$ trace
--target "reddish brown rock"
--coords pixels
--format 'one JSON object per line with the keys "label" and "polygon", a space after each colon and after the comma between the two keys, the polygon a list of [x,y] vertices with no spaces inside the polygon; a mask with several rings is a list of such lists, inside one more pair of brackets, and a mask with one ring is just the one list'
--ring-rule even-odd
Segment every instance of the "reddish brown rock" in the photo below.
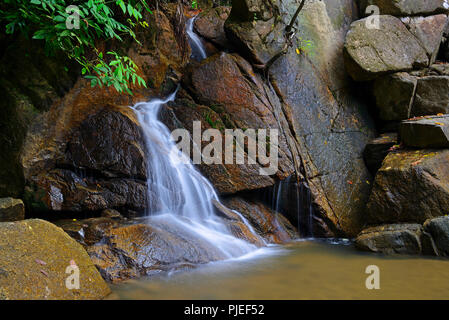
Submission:
{"label": "reddish brown rock", "polygon": [[228,48],[230,44],[227,39],[224,28],[224,23],[228,17],[231,9],[230,7],[219,6],[219,7],[209,9],[201,13],[195,21],[195,30],[198,34],[217,45],[223,48]]}
{"label": "reddish brown rock", "polygon": [[290,222],[281,214],[272,210],[262,203],[238,197],[231,197],[223,200],[224,204],[228,207],[241,213],[258,234],[269,243],[277,243],[277,244],[289,242],[299,237],[296,228],[292,226]]}

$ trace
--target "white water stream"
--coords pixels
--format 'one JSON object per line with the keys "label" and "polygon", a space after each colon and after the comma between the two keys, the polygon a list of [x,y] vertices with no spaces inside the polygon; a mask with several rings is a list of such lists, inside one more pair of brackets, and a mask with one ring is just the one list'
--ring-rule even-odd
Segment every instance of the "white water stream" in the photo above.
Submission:
{"label": "white water stream", "polygon": [[[148,153],[147,167],[148,183],[148,214],[151,219],[160,226],[170,226],[170,229],[176,228],[200,240],[205,241],[212,247],[220,252],[220,256],[225,259],[239,257],[254,251],[257,247],[232,235],[223,220],[216,215],[213,206],[213,201],[219,201],[216,193],[210,182],[199,173],[186,155],[179,150],[171,137],[169,129],[158,119],[159,111],[163,105],[175,99],[177,90],[165,99],[154,99],[148,102],[136,104],[133,108],[143,129],[145,141]],[[192,44],[192,56],[199,53],[201,58],[206,58],[205,51],[200,40],[193,31],[194,17],[187,22],[188,34]],[[241,220],[247,224],[246,219]],[[248,225],[251,231],[254,230]]]}

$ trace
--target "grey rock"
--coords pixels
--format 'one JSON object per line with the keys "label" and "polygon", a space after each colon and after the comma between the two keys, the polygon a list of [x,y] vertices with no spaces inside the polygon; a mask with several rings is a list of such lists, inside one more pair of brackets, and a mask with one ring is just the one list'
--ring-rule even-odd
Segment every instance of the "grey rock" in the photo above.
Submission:
{"label": "grey rock", "polygon": [[431,117],[415,120],[403,121],[400,126],[400,131],[401,141],[407,146],[421,148],[449,148],[449,114],[444,116],[439,116]]}
{"label": "grey rock", "polygon": [[382,253],[387,254],[420,254],[422,250],[420,238],[422,233],[422,226],[418,224],[393,224],[389,225],[385,225],[369,228],[362,231],[357,237],[355,242],[357,247],[362,250]]}
{"label": "grey rock", "polygon": [[437,56],[443,36],[443,32],[447,24],[447,15],[441,14],[427,17],[408,17],[402,18],[402,20],[413,35],[415,35],[425,50],[426,50],[430,60],[430,65],[434,62]]}
{"label": "grey rock", "polygon": [[435,115],[442,112],[444,114],[449,113],[449,76],[426,76],[418,79],[415,99],[411,111],[411,116],[418,117],[416,116]]}
{"label": "grey rock", "polygon": [[377,78],[374,84],[373,90],[376,101],[376,105],[379,111],[379,115],[382,120],[387,121],[402,120],[410,118],[411,110],[413,104],[415,92],[417,84],[417,78],[405,72],[402,72]]}
{"label": "grey rock", "polygon": [[449,256],[449,216],[442,216],[436,218],[427,220],[424,224],[424,230],[428,232],[432,237],[438,252],[438,256]]}
{"label": "grey rock", "polygon": [[376,5],[380,10],[380,14],[385,14],[397,16],[431,15],[438,13],[447,13],[449,6],[446,0],[424,0],[420,1],[412,0],[361,0],[360,2],[361,12],[364,13],[368,5]]}
{"label": "grey rock", "polygon": [[353,22],[347,34],[344,49],[345,63],[346,69],[353,79],[357,81],[365,81],[374,79],[382,74],[403,71],[408,71],[416,68],[429,66],[429,61],[427,53],[418,40],[405,26],[398,18],[386,15],[379,16],[380,22],[380,29],[368,29],[366,22],[366,18]]}

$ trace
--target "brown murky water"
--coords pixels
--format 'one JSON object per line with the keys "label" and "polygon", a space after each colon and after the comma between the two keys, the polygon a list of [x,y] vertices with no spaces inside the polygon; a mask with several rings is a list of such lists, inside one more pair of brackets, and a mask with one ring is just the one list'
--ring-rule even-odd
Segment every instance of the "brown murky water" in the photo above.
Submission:
{"label": "brown murky water", "polygon": [[[359,252],[351,245],[333,244],[329,242],[311,241],[303,241],[280,247],[269,247],[265,253],[251,258],[207,264],[193,270],[158,276],[147,279],[132,280],[112,287],[113,292],[109,299],[449,299],[449,260],[417,257],[391,257]],[[368,265],[377,265],[380,270],[380,290],[368,290],[365,285],[366,277],[365,270]]]}

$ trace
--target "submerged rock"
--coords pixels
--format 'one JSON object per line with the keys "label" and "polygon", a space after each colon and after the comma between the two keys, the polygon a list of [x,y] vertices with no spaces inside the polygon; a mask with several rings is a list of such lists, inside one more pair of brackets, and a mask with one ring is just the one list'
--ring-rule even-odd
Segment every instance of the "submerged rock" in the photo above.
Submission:
{"label": "submerged rock", "polygon": [[373,80],[382,74],[413,70],[415,68],[425,67],[429,65],[429,59],[426,51],[418,40],[405,26],[401,20],[392,16],[384,15],[380,15],[380,29],[368,29],[366,18],[353,23],[346,36],[344,56],[345,56],[345,65],[348,72],[354,80],[361,81]]}
{"label": "submerged rock", "polygon": [[400,126],[400,131],[401,141],[407,146],[421,148],[449,148],[449,115],[444,116],[428,117],[416,120],[403,121]]}
{"label": "submerged rock", "polygon": [[25,219],[25,208],[24,204],[21,199],[7,198],[0,198],[0,222],[4,222],[17,221]]}
{"label": "submerged rock", "polygon": [[430,150],[404,150],[390,153],[384,161],[376,176],[371,195],[367,207],[367,222],[371,224],[378,224],[404,222],[424,223],[426,219],[445,215],[449,206],[449,150]]}
{"label": "submerged rock", "polygon": [[387,156],[390,151],[390,148],[398,144],[398,135],[395,133],[384,133],[386,134],[381,134],[381,136],[373,140],[367,144],[363,154],[365,162],[368,168],[374,176],[378,170],[382,165],[382,163]]}
{"label": "submerged rock", "polygon": [[222,253],[201,239],[190,236],[188,231],[175,225],[168,227],[166,223],[161,224],[135,224],[113,228],[108,231],[103,241],[91,246],[87,247],[87,251],[102,275],[106,280],[114,282],[146,275],[151,275],[163,271],[177,270],[183,268],[191,268],[195,265],[226,258]]}
{"label": "submerged rock", "polygon": [[420,240],[422,233],[422,226],[418,224],[394,224],[390,225],[385,225],[369,228],[362,231],[356,238],[355,243],[358,248],[362,250],[390,254],[420,254],[422,251],[421,240]]}
{"label": "submerged rock", "polygon": [[[0,257],[0,299],[18,299],[23,300],[38,299],[101,299],[110,293],[110,290],[86,252],[81,245],[71,238],[61,229],[46,221],[34,219],[15,222],[0,223],[0,246],[2,250]],[[66,280],[73,272],[66,273],[66,268],[75,264],[79,269],[79,289],[69,289],[66,285]]]}

